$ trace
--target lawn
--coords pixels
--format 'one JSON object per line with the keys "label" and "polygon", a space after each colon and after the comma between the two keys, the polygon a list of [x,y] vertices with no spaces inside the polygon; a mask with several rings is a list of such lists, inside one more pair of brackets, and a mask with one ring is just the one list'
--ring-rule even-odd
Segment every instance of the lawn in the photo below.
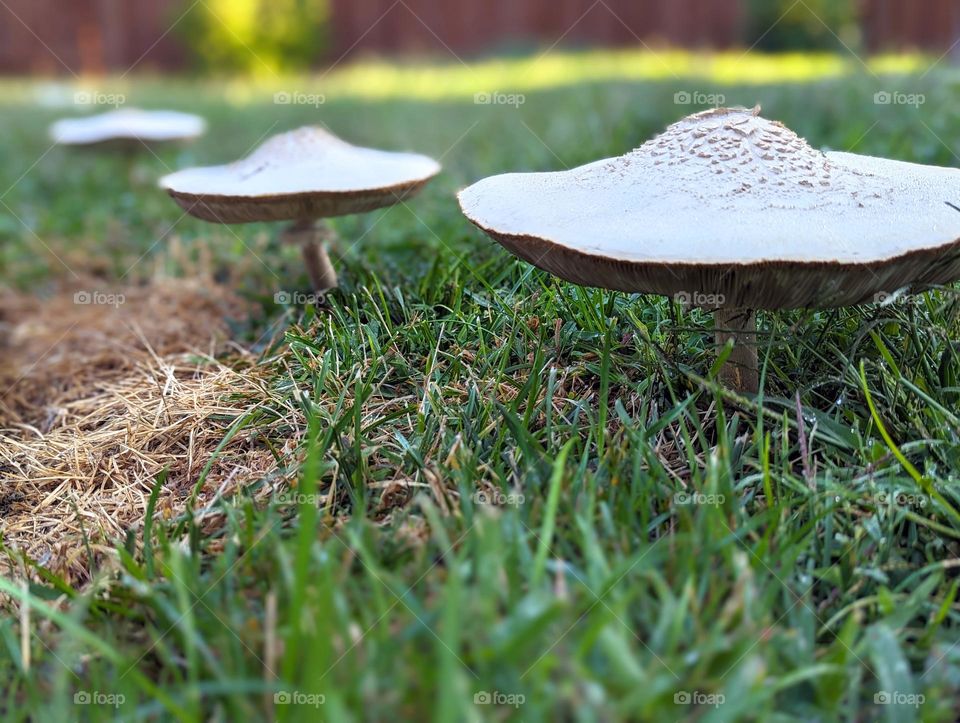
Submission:
{"label": "lawn", "polygon": [[[92,84],[96,92],[124,94],[127,104],[195,111],[210,120],[210,135],[190,147],[127,155],[49,149],[45,125],[75,108],[54,106],[76,88],[0,82],[0,280],[20,297],[46,297],[77,272],[105,293],[139,288],[156,274],[187,278],[201,262],[244,301],[229,321],[237,351],[216,361],[258,381],[232,392],[250,412],[213,415],[224,448],[239,437],[274,459],[276,470],[222,495],[201,495],[212,459],[198,460],[189,479],[176,480],[187,509],[160,514],[171,480],[162,472],[147,489],[149,517],[89,556],[87,577],[71,577],[4,546],[14,571],[0,578],[0,707],[11,719],[346,720],[830,720],[953,721],[960,702],[960,514],[960,320],[960,300],[951,288],[852,309],[761,314],[765,396],[741,399],[712,381],[714,354],[708,317],[661,299],[577,288],[520,263],[473,228],[460,214],[454,192],[485,175],[514,170],[559,170],[627,151],[699,106],[676,104],[676,94],[722,94],[727,105],[761,106],[816,146],[948,166],[959,165],[960,121],[955,114],[960,76],[943,65],[925,75],[922,59],[885,59],[867,67],[849,59],[745,58],[744,81],[734,83],[736,55],[705,63],[689,56],[551,56],[547,70],[521,59],[468,68],[360,66],[319,78],[220,82],[139,78]],[[445,172],[405,206],[336,221],[341,286],[320,309],[286,303],[275,292],[308,288],[295,249],[281,247],[273,226],[216,227],[187,217],[154,184],[169,169],[237,159],[270,134],[318,121],[356,144],[421,151],[443,160]],[[879,91],[923,94],[918,106],[874,104]],[[476,105],[475,92],[524,94],[517,105]],[[275,105],[274,93],[324,96],[314,105]],[[110,496],[109,477],[70,485]],[[20,426],[5,437],[41,433]]]}

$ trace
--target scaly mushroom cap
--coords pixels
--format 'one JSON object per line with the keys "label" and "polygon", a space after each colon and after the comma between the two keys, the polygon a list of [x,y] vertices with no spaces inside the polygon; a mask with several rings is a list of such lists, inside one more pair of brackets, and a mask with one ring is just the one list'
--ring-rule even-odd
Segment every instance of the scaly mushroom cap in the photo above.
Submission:
{"label": "scaly mushroom cap", "polygon": [[118,141],[128,141],[136,144],[143,143],[189,140],[200,136],[206,131],[206,122],[201,118],[194,115],[172,111],[146,111],[135,109],[122,109],[90,117],[59,120],[51,126],[50,135],[56,143],[64,145],[90,145]]}
{"label": "scaly mushroom cap", "polygon": [[820,153],[783,125],[758,116],[759,109],[714,109],[685,118],[631,153],[564,172],[511,174],[490,177],[460,192],[461,209],[472,222],[518,256],[562,278],[583,285],[678,297],[704,307],[785,308],[841,306],[871,301],[882,292],[951,282],[960,277],[960,171],[844,153]]}
{"label": "scaly mushroom cap", "polygon": [[161,179],[160,183],[187,212],[205,220],[223,223],[315,219],[358,213],[392,205],[416,193],[440,170],[440,165],[429,157],[416,154],[391,152],[356,147],[317,127],[307,127],[270,138],[245,159],[229,165],[184,170]]}

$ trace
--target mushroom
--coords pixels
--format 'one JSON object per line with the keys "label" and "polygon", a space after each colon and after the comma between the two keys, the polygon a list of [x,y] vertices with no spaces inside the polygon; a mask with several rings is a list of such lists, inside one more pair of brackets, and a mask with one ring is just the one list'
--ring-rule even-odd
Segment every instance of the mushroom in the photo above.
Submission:
{"label": "mushroom", "polygon": [[226,224],[287,220],[294,223],[283,233],[283,241],[301,245],[307,270],[315,290],[321,294],[337,285],[337,278],[326,249],[326,241],[332,238],[332,231],[320,220],[332,217],[361,213],[393,205],[417,193],[442,168],[434,159],[418,154],[384,151],[353,146],[319,127],[306,127],[270,138],[246,158],[229,165],[188,169],[168,175],[159,182],[183,209],[199,219]]}
{"label": "mushroom", "polygon": [[143,144],[192,140],[204,134],[207,125],[202,117],[173,111],[145,111],[131,108],[118,110],[83,118],[63,119],[53,124],[50,129],[51,138],[58,144],[81,146],[104,144],[109,143],[133,150]]}
{"label": "mushroom", "polygon": [[838,152],[821,153],[780,123],[761,118],[758,110],[718,108],[689,116],[630,153],[563,172],[508,174],[486,178],[461,192],[458,199],[467,218],[516,255],[564,279],[581,285],[668,296],[694,307],[713,309],[718,345],[732,338],[735,345],[721,372],[721,381],[739,391],[757,392],[759,384],[755,310],[837,307],[875,301],[887,293],[951,282],[960,277],[960,171]]}

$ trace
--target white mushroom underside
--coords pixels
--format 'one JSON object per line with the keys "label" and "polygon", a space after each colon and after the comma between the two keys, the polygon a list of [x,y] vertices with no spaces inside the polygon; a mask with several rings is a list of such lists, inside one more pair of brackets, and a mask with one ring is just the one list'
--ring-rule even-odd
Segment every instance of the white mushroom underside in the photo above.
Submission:
{"label": "white mushroom underside", "polygon": [[960,207],[960,170],[930,167],[845,153],[819,153],[786,128],[747,111],[714,111],[687,118],[630,154],[559,173],[507,174],[486,179],[461,192],[460,201],[466,215],[487,231],[506,236],[538,238],[575,251],[619,261],[688,264],[755,264],[767,262],[842,263],[860,264],[888,260],[913,251],[938,247],[960,240],[960,212],[948,203]]}
{"label": "white mushroom underside", "polygon": [[172,111],[144,111],[133,109],[124,109],[90,117],[60,120],[51,126],[51,137],[56,143],[68,145],[81,145],[98,143],[119,139],[141,140],[148,142],[170,141],[198,137],[204,133],[207,123],[201,118],[194,115]]}
{"label": "white mushroom underside", "polygon": [[419,154],[383,151],[353,146],[318,128],[303,128],[273,138],[242,161],[227,165],[189,169],[172,174],[161,180],[161,186],[179,193],[201,196],[256,199],[295,194],[353,192],[370,191],[423,181],[436,174],[441,168],[433,159]]}

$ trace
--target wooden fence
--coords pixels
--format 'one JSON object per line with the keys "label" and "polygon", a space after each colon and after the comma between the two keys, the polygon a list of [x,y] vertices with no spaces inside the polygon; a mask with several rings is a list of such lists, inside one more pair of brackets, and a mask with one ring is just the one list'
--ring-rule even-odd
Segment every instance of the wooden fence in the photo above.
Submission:
{"label": "wooden fence", "polygon": [[335,5],[333,26],[338,55],[351,51],[375,49],[390,52],[416,52],[448,49],[458,54],[470,54],[491,50],[508,50],[512,47],[563,45],[637,45],[640,40],[684,46],[727,47],[738,44],[741,24],[740,0],[494,0],[454,2],[450,0],[407,0],[394,4],[393,0],[349,0]]}
{"label": "wooden fence", "polygon": [[[359,54],[451,53],[466,57],[482,52],[562,46],[627,46],[648,43],[717,48],[750,45],[752,39],[744,37],[744,0],[332,0],[332,42],[324,62]],[[176,21],[191,3],[184,0],[1,0],[0,5],[0,73],[28,73],[61,74],[139,69],[174,70],[185,67],[189,59],[177,39]],[[944,52],[960,37],[960,0],[861,0],[865,43],[869,49],[919,47]]]}

